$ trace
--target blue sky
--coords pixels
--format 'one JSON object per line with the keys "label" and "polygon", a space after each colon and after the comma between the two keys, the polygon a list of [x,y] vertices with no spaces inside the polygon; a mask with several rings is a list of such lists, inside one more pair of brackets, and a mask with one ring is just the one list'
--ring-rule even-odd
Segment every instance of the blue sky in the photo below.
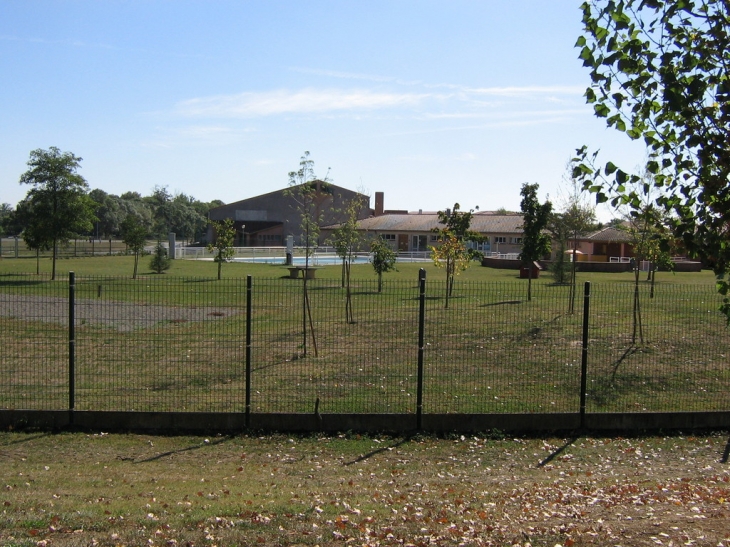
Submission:
{"label": "blue sky", "polygon": [[579,0],[399,0],[377,1],[268,0],[252,1],[76,0],[72,1],[0,0],[0,201],[16,204],[29,188],[17,184],[32,149],[56,147],[83,157],[81,173],[93,187],[117,194],[134,190],[146,195],[157,185],[204,200],[235,201],[284,187],[304,151],[310,151],[317,173],[346,188],[385,192],[386,209],[440,210],[459,202],[463,208],[518,210],[522,183],[540,183],[540,195],[559,203],[567,162],[575,148],[587,144],[626,169],[633,169],[645,156],[642,146],[607,128],[581,96],[590,79],[573,46],[581,31]]}

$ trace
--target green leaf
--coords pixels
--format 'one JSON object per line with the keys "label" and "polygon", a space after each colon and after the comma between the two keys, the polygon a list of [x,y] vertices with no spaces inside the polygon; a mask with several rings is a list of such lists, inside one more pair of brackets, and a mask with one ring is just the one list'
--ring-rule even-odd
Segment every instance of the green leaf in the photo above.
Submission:
{"label": "green leaf", "polygon": [[605,105],[601,103],[594,105],[594,111],[596,116],[601,117],[607,117],[610,113],[610,109]]}
{"label": "green leaf", "polygon": [[579,57],[584,60],[584,66],[594,66],[595,62],[591,49],[586,46],[581,51]]}

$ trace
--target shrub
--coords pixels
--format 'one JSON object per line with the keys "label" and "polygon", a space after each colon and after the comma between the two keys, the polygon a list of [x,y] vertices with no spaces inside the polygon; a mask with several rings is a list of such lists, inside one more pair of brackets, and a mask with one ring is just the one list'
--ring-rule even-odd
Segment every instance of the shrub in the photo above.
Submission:
{"label": "shrub", "polygon": [[168,256],[167,250],[163,246],[160,242],[158,242],[150,262],[150,269],[159,274],[170,268],[171,264],[171,260]]}

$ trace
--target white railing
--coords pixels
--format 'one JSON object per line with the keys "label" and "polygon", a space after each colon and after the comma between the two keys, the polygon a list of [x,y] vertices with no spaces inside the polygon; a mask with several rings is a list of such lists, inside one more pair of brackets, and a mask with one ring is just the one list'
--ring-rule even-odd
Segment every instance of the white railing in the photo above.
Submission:
{"label": "white railing", "polygon": [[[275,261],[274,259],[284,259],[286,251],[285,247],[233,247],[233,258],[238,259],[249,259],[253,262],[265,262],[269,259]],[[187,260],[212,260],[215,255],[215,251],[208,251],[206,247],[178,247],[176,250],[176,258]],[[295,249],[295,256],[297,256],[297,249]],[[305,255],[302,251],[301,256]]]}
{"label": "white railing", "polygon": [[519,253],[504,253],[492,252],[486,256],[489,258],[501,259],[506,260],[519,260]]}
{"label": "white railing", "polygon": [[[268,263],[284,263],[286,255],[286,247],[234,247],[232,259],[236,261]],[[210,252],[204,247],[177,247],[176,252],[176,258],[186,260],[213,260],[216,252]],[[340,259],[332,247],[318,247],[310,257],[312,265],[338,263]],[[401,262],[422,262],[431,260],[431,251],[418,251],[408,252],[398,251],[397,260]],[[304,258],[306,253],[304,247],[294,247],[293,258]],[[360,262],[369,260],[371,255],[367,252],[359,252],[354,255]]]}
{"label": "white railing", "polygon": [[397,261],[406,262],[417,262],[430,261],[432,255],[431,251],[397,251]]}
{"label": "white railing", "polygon": [[609,257],[609,262],[614,263],[630,263],[632,259],[631,257]]}

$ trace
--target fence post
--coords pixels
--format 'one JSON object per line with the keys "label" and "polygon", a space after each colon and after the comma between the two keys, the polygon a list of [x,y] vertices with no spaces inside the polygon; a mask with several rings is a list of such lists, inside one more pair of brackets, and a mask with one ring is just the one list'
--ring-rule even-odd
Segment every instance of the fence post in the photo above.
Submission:
{"label": "fence post", "polygon": [[426,271],[422,267],[419,271],[419,322],[418,345],[418,362],[417,385],[417,407],[416,411],[417,425],[419,431],[422,427],[423,387],[423,365],[425,329],[425,305],[426,283]]}
{"label": "fence post", "polygon": [[252,310],[252,276],[247,274],[246,307],[246,328],[245,371],[245,424],[248,429],[250,426],[251,387],[251,344]]}
{"label": "fence post", "polygon": [[69,274],[69,364],[69,423],[73,425],[73,413],[75,406],[75,274],[72,270]]}
{"label": "fence post", "polygon": [[586,399],[587,383],[588,346],[588,336],[590,301],[591,284],[587,281],[584,286],[584,304],[583,308],[582,341],[581,379],[580,396],[580,424],[581,430],[585,428]]}

